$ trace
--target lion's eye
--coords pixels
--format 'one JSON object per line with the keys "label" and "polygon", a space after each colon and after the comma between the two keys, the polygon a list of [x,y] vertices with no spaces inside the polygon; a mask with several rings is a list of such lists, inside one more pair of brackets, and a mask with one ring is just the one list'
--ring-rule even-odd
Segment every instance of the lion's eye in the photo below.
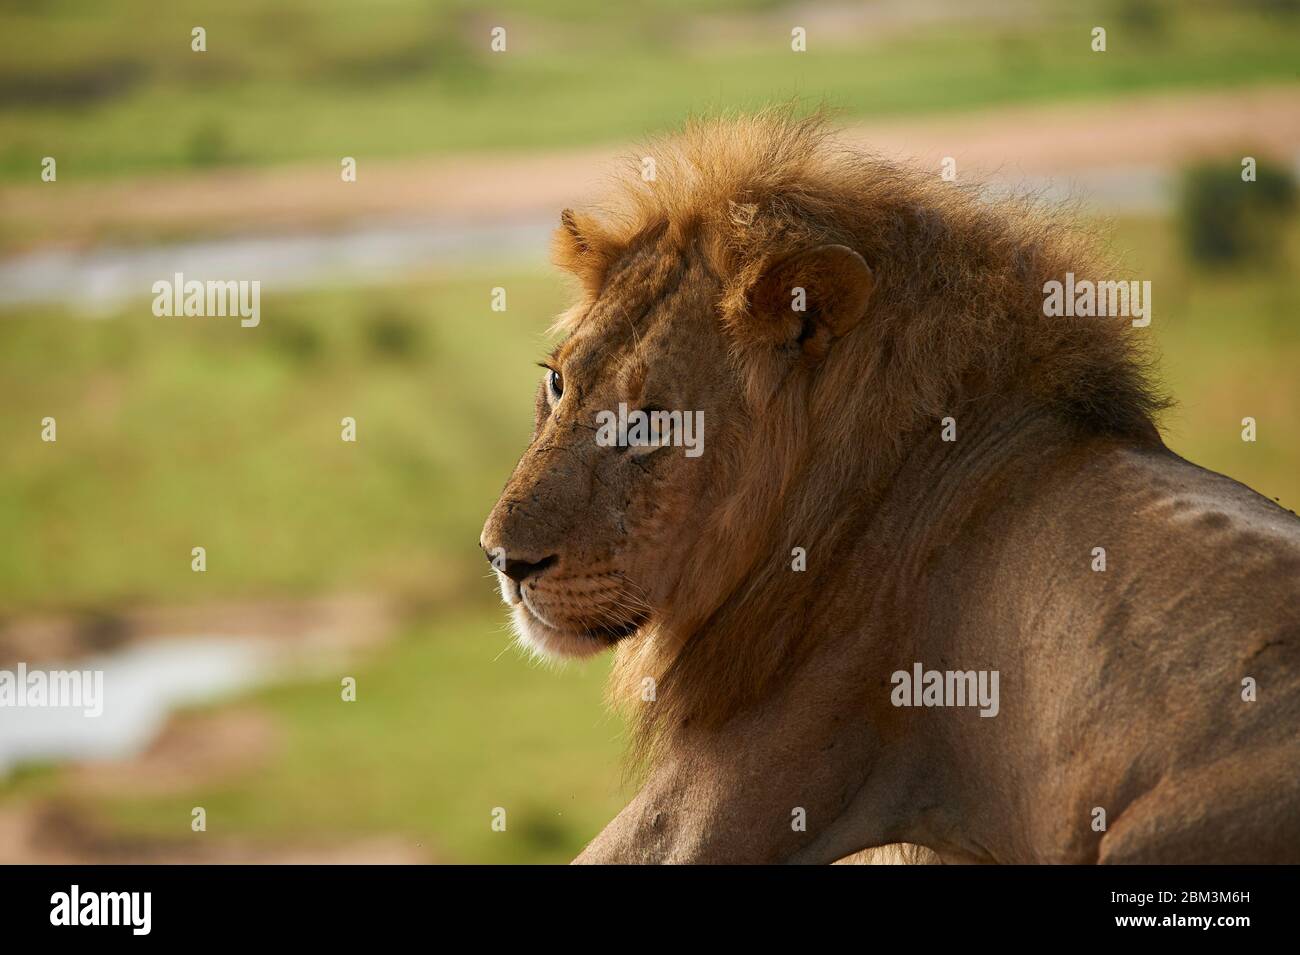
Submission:
{"label": "lion's eye", "polygon": [[558,403],[563,394],[563,379],[557,370],[550,369],[546,377],[547,390],[553,404]]}

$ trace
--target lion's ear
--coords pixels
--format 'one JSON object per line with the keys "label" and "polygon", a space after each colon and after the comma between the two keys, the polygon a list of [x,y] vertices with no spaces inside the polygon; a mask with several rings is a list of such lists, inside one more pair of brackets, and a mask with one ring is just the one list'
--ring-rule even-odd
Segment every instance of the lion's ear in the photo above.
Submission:
{"label": "lion's ear", "polygon": [[607,269],[612,259],[611,244],[595,217],[566,208],[562,213],[560,225],[555,232],[552,244],[552,256],[556,265],[576,276],[593,296],[597,294],[602,286]]}
{"label": "lion's ear", "polygon": [[763,321],[763,334],[777,344],[798,341],[806,356],[815,360],[824,356],[834,340],[848,332],[863,318],[874,283],[872,271],[860,254],[844,245],[828,244],[801,251],[778,261],[766,269],[754,285],[750,298],[751,311]]}

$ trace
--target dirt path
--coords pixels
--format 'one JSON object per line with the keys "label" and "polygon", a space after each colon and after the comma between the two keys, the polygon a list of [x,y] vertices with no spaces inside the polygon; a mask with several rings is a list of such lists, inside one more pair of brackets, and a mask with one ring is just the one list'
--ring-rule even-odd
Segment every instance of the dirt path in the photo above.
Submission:
{"label": "dirt path", "polygon": [[397,609],[382,597],[360,594],[343,594],[308,600],[223,601],[204,604],[135,608],[89,613],[66,611],[13,617],[0,621],[0,669],[20,661],[68,661],[121,649],[129,644],[181,636],[216,633],[230,637],[249,637],[274,641],[284,654],[301,656],[364,652],[386,639],[395,624]]}
{"label": "dirt path", "polygon": [[[66,177],[55,184],[38,183],[0,188],[0,202],[8,223],[3,241],[10,250],[44,244],[79,245],[107,240],[332,228],[356,220],[399,218],[484,222],[529,219],[581,201],[598,189],[613,160],[630,149],[606,146],[526,155],[475,155],[395,161],[359,160],[357,182],[344,184],[334,164],[154,177],[84,184]],[[852,125],[847,138],[883,154],[906,158],[937,169],[942,156],[955,157],[959,175],[1013,179],[1027,176],[1060,175],[1102,167],[1175,167],[1199,156],[1236,149],[1292,161],[1300,150],[1300,86],[1151,95],[1104,102],[1058,103]]]}
{"label": "dirt path", "polygon": [[0,864],[90,864],[113,863],[411,864],[433,862],[436,855],[427,847],[399,834],[332,840],[324,836],[308,841],[262,840],[224,835],[215,821],[207,832],[191,833],[188,815],[175,820],[175,836],[146,836],[122,832],[108,822],[96,808],[104,798],[193,792],[200,802],[202,792],[233,777],[256,772],[278,756],[282,742],[277,728],[267,715],[249,705],[238,705],[211,712],[188,714],[171,720],[162,734],[147,751],[129,760],[72,765],[61,795],[0,803]]}
{"label": "dirt path", "polygon": [[85,806],[53,801],[0,806],[0,865],[33,864],[268,864],[324,865],[333,864],[420,864],[436,861],[434,855],[418,844],[398,836],[381,836],[349,841],[301,843],[269,842],[227,838],[211,833],[196,833],[177,839],[151,839],[122,835],[87,817]]}

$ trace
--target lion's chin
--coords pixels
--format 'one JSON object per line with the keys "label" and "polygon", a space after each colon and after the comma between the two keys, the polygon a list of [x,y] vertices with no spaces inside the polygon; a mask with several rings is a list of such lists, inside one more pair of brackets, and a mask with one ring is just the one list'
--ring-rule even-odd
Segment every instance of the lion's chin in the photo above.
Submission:
{"label": "lion's chin", "polygon": [[622,639],[635,633],[647,621],[644,614],[622,624],[601,626],[596,633],[580,633],[574,630],[563,630],[549,624],[530,609],[527,600],[521,600],[512,607],[515,620],[515,638],[535,656],[553,657],[575,657],[594,656],[603,650],[608,650]]}
{"label": "lion's chin", "polygon": [[610,648],[611,641],[587,634],[566,631],[553,627],[539,619],[521,603],[513,606],[513,619],[516,636],[520,644],[537,656],[549,658],[587,658]]}

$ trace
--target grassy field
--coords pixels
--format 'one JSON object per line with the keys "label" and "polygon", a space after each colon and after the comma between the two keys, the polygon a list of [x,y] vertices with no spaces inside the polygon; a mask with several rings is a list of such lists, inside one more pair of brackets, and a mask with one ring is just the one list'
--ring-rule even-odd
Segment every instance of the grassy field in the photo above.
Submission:
{"label": "grassy field", "polygon": [[[1295,413],[1300,407],[1300,329],[1293,319],[1300,309],[1300,289],[1291,277],[1300,263],[1300,230],[1293,224],[1282,236],[1277,259],[1239,270],[1216,270],[1186,262],[1175,230],[1163,219],[1119,223],[1113,242],[1134,275],[1152,279],[1154,316],[1151,328],[1161,356],[1161,380],[1176,403],[1161,420],[1166,443],[1175,451],[1198,464],[1229,475],[1292,510],[1300,510],[1300,422]],[[1254,416],[1260,430],[1256,443],[1242,441],[1242,418]]]}
{"label": "grassy field", "polygon": [[[527,438],[545,326],[565,299],[560,278],[522,273],[512,277],[435,277],[407,285],[266,297],[259,328],[243,329],[231,320],[159,319],[142,300],[113,317],[93,320],[52,312],[0,315],[0,443],[7,457],[0,482],[0,607],[21,612],[67,606],[88,608],[342,590],[386,594],[418,607],[395,640],[358,669],[359,702],[340,704],[335,677],[257,691],[247,700],[283,730],[282,752],[270,764],[194,791],[113,797],[94,804],[93,813],[122,833],[174,837],[194,804],[207,807],[211,832],[270,841],[399,832],[440,859],[466,861],[562,861],[579,848],[620,805],[619,727],[598,702],[605,660],[555,673],[511,651],[476,542],[479,527]],[[1169,444],[1192,460],[1238,478],[1293,509],[1299,506],[1300,368],[1299,289],[1291,278],[1300,259],[1300,229],[1293,226],[1278,262],[1220,273],[1187,264],[1166,220],[1118,222],[1114,242],[1134,274],[1153,280],[1153,332],[1164,355],[1164,378],[1180,405],[1165,420]],[[80,798],[64,770],[49,770],[0,786],[0,798]],[[489,288],[507,286],[510,311],[490,312]],[[190,547],[208,547],[208,573],[190,572]],[[40,442],[40,420],[50,414],[58,420],[58,442]],[[340,442],[339,419],[357,417],[359,442]],[[488,822],[493,806],[508,809],[507,832],[492,832]],[[1258,418],[1259,442],[1240,441],[1240,419]]]}
{"label": "grassy field", "polygon": [[[613,7],[588,0],[505,0],[486,11],[468,3],[385,0],[381,10],[338,0],[276,3],[122,0],[107,7],[84,0],[58,0],[44,5],[0,5],[0,179],[36,181],[44,155],[57,158],[61,178],[89,178],[208,166],[387,157],[463,150],[540,148],[592,141],[620,141],[677,125],[689,111],[750,108],[799,96],[825,102],[851,116],[954,110],[1006,102],[1094,97],[1152,89],[1295,81],[1300,51],[1300,15],[1284,2],[1185,4],[1156,0],[1027,6],[1019,18],[973,15],[968,22],[896,24],[814,22],[804,54],[790,51],[795,13],[776,15],[774,4],[716,0]],[[1105,54],[1090,51],[1090,30],[1100,24],[1109,30]],[[207,53],[190,51],[190,30],[200,24],[208,31]],[[507,52],[489,52],[489,30],[507,27]]]}
{"label": "grassy field", "polygon": [[[559,310],[564,289],[555,278],[522,276],[301,294],[264,300],[262,325],[251,330],[221,319],[203,322],[155,318],[144,300],[106,320],[84,320],[47,312],[0,319],[0,377],[7,407],[0,419],[0,441],[10,450],[0,492],[0,536],[15,544],[0,553],[0,593],[9,607],[119,600],[317,592],[335,589],[381,589],[394,593],[461,592],[482,576],[475,544],[480,526],[531,430],[531,403],[547,317]],[[490,287],[505,282],[511,310],[490,312]],[[208,548],[208,573],[192,574],[189,553],[196,544]],[[35,442],[42,417],[57,419],[58,442]],[[358,442],[341,442],[341,418],[357,420]]]}

